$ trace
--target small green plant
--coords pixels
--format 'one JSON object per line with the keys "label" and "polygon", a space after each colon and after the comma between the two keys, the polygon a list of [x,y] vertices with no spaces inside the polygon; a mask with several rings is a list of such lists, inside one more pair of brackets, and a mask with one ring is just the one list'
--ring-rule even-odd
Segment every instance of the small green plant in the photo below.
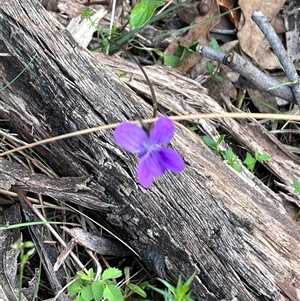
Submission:
{"label": "small green plant", "polygon": [[[12,248],[16,249],[20,251],[20,260],[19,279],[19,292],[18,299],[19,301],[22,300],[22,287],[24,272],[24,268],[26,263],[30,257],[34,254],[35,250],[34,243],[31,241],[27,241],[25,242],[18,242],[12,245]],[[27,248],[27,253],[26,251]]]}
{"label": "small green plant", "polygon": [[192,281],[193,281],[196,274],[196,272],[195,271],[185,283],[182,282],[181,276],[180,275],[176,286],[176,287],[172,286],[171,284],[164,280],[159,278],[157,279],[161,282],[166,286],[166,290],[163,290],[150,285],[149,286],[150,288],[164,296],[165,301],[194,301],[191,297],[191,287]]}
{"label": "small green plant", "polygon": [[131,283],[130,280],[130,267],[125,267],[124,270],[125,282],[125,286],[123,294],[123,299],[126,300],[133,294],[136,294],[142,297],[142,298],[146,298],[147,296],[147,292],[146,294],[145,289],[147,289],[149,284],[148,281],[144,281],[139,283]]}
{"label": "small green plant", "polygon": [[95,27],[95,25],[93,21],[91,19],[92,14],[92,10],[90,8],[86,7],[83,8],[81,13],[83,18],[88,20],[91,21],[91,26]]}
{"label": "small green plant", "polygon": [[205,144],[212,149],[214,149],[216,152],[216,154],[220,154],[220,146],[223,141],[224,141],[225,137],[224,133],[222,136],[221,134],[217,141],[215,141],[209,137],[207,136],[203,136],[202,138]]}
{"label": "small green plant", "polygon": [[218,67],[214,67],[211,62],[207,62],[207,69],[210,74],[210,79],[213,79],[221,83],[223,82],[223,78],[219,75],[218,76],[219,69]]}
{"label": "small green plant", "polygon": [[[207,62],[207,69],[210,75],[209,79],[204,83],[204,86],[207,86],[212,80],[216,80],[216,81],[221,83],[223,82],[223,78],[219,74],[221,64],[219,62],[215,68],[211,62]],[[213,49],[219,51],[221,50],[219,45],[216,39],[212,38],[211,41],[211,45]]]}
{"label": "small green plant", "polygon": [[238,157],[234,154],[232,149],[230,147],[227,151],[223,152],[228,165],[229,165],[237,171],[240,172],[242,172],[242,170],[241,166],[237,163]]}
{"label": "small green plant", "polygon": [[100,279],[96,280],[94,278],[95,274],[92,268],[86,273],[79,271],[76,274],[80,277],[74,281],[68,288],[68,296],[76,296],[75,301],[88,301],[93,300],[98,301],[102,299],[106,299],[109,301],[123,301],[122,291],[112,279],[122,277],[122,272],[116,268],[110,268],[104,271],[101,276]]}
{"label": "small green plant", "polygon": [[195,132],[199,131],[199,128],[196,126],[186,126],[190,131]]}
{"label": "small green plant", "polygon": [[161,54],[164,60],[164,65],[169,66],[174,68],[178,67],[183,60],[185,58],[195,52],[199,51],[199,42],[195,43],[189,47],[188,48],[183,46],[179,44],[178,47],[177,51],[172,55],[166,55],[162,53]]}
{"label": "small green plant", "polygon": [[141,0],[134,8],[131,13],[130,18],[130,24],[135,27],[138,28],[143,26],[150,20],[153,15],[155,10],[159,7],[163,6],[164,5],[164,1],[160,0]]}
{"label": "small green plant", "polygon": [[[176,51],[173,55],[168,55],[164,54],[161,50],[154,48],[147,48],[148,51],[151,51],[155,53],[162,58],[163,58],[163,62],[165,66],[169,66],[174,68],[178,67],[183,60],[185,58],[195,52],[199,51],[199,43],[197,42],[187,48],[183,46],[178,43],[178,47]],[[153,58],[155,62],[155,58],[153,56]]]}
{"label": "small green plant", "polygon": [[254,157],[249,153],[247,151],[246,155],[246,159],[243,162],[252,173],[254,172],[254,169],[257,162],[258,162],[262,164],[266,161],[270,160],[272,158],[271,155],[267,154],[259,154],[258,149],[255,149],[255,152]]}
{"label": "small green plant", "polygon": [[125,266],[124,273],[125,277],[124,284],[124,291],[112,280],[115,278],[119,278],[122,274],[121,270],[114,268],[110,268],[104,271],[99,279],[94,279],[95,274],[92,268],[86,273],[81,271],[77,272],[78,277],[68,288],[68,296],[76,296],[74,300],[77,301],[98,301],[102,300],[115,301],[119,301],[128,300],[132,294],[137,294],[143,298],[147,298],[146,289],[151,289],[163,295],[166,301],[194,301],[190,296],[191,292],[190,288],[196,273],[193,273],[189,279],[183,284],[181,277],[179,277],[176,288],[165,280],[157,278],[158,280],[164,284],[167,290],[163,290],[151,285],[146,281],[136,284],[130,282],[130,268]]}
{"label": "small green plant", "polygon": [[203,136],[202,138],[205,144],[212,149],[213,149],[217,152],[215,153],[224,157],[228,165],[229,165],[237,171],[240,172],[242,172],[242,170],[241,166],[237,163],[238,157],[234,154],[232,149],[230,148],[227,150],[221,150],[220,148],[221,144],[224,140],[225,139],[225,135],[224,134],[220,136],[216,142],[214,140],[207,136]]}
{"label": "small green plant", "polygon": [[111,30],[104,28],[99,27],[97,23],[97,19],[96,17],[93,21],[93,17],[92,10],[88,8],[83,8],[82,13],[82,17],[90,22],[90,26],[93,27],[96,33],[98,41],[99,41],[99,45],[91,50],[92,51],[96,50],[100,48],[103,53],[107,53],[108,50],[110,45],[109,40],[116,35],[117,31],[116,32],[116,28],[112,28]]}

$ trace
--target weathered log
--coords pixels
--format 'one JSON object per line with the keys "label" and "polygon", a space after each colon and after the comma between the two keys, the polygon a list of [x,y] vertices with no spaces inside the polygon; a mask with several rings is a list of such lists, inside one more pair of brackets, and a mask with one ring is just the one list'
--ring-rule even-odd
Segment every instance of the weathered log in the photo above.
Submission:
{"label": "weathered log", "polygon": [[[88,208],[97,208],[95,199],[107,204],[111,214],[120,217],[121,221],[116,231],[138,251],[149,266],[164,275],[161,265],[155,267],[157,258],[164,260],[168,280],[175,281],[180,274],[187,278],[194,270],[198,272],[194,284],[194,293],[211,300],[230,299],[236,297],[240,300],[300,300],[300,236],[297,228],[282,206],[282,199],[258,180],[253,180],[249,174],[239,175],[210,151],[195,134],[182,127],[177,127],[177,133],[171,145],[183,155],[186,162],[186,170],[179,175],[168,174],[157,180],[151,189],[146,190],[137,184],[135,174],[137,158],[119,149],[113,139],[112,130],[86,135],[49,144],[35,149],[60,176],[81,177],[91,175],[95,178],[86,185],[89,189],[84,191],[85,201],[90,193],[92,202]],[[137,113],[143,118],[151,116],[151,107],[124,84],[88,51],[79,46],[68,32],[50,16],[36,0],[12,0],[2,3],[0,10],[0,43],[1,53],[10,53],[12,57],[0,57],[0,83],[2,87],[10,81],[36,56],[23,75],[11,85],[1,92],[0,117],[9,120],[9,128],[29,142],[82,129],[127,120]],[[0,163],[1,173],[14,185],[36,192],[37,186],[31,187],[25,179],[4,169],[5,163]],[[203,89],[194,92],[199,102],[198,107],[206,110],[212,102]],[[166,100],[157,100],[166,107]],[[298,162],[294,156],[293,165]],[[227,121],[237,125],[236,121]]]}

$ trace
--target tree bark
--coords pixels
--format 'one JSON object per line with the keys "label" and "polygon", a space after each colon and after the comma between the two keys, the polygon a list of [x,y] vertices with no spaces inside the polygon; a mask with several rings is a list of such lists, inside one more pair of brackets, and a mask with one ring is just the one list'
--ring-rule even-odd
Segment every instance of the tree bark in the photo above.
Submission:
{"label": "tree bark", "polygon": [[[236,297],[240,300],[300,300],[300,238],[298,225],[289,217],[282,204],[284,198],[272,191],[247,171],[239,175],[204,145],[199,137],[178,124],[171,146],[184,156],[186,167],[182,174],[167,174],[161,178],[148,190],[142,188],[136,181],[137,158],[119,148],[114,141],[112,131],[105,131],[72,138],[38,147],[34,150],[46,160],[53,170],[63,177],[81,177],[78,181],[94,176],[88,183],[85,191],[76,191],[76,185],[69,185],[66,193],[73,193],[70,201],[95,210],[93,214],[116,216],[120,222],[114,228],[141,256],[147,265],[159,274],[175,282],[179,274],[185,278],[197,271],[193,287],[195,295],[215,300],[230,300]],[[8,126],[27,142],[31,142],[82,129],[131,119],[136,113],[143,118],[151,117],[151,107],[108,69],[112,68],[101,63],[87,50],[78,45],[67,30],[48,14],[36,0],[12,0],[3,2],[0,9],[0,43],[1,53],[8,53],[12,56],[0,56],[1,75],[0,81],[1,87],[10,82],[27,64],[27,69],[12,85],[1,91],[0,118],[9,119]],[[281,180],[288,188],[293,178],[299,176],[299,161],[295,156],[286,154],[278,140],[274,149],[268,132],[256,122],[241,122],[225,119],[219,123],[229,130],[246,127],[249,135],[247,147],[254,148],[258,146],[274,157],[267,166],[276,174],[276,166],[285,175]],[[177,114],[221,110],[199,85],[169,70],[148,68],[153,80],[163,72],[165,84],[170,89],[185,82],[188,86],[180,97],[191,97],[182,101],[179,97],[172,98],[172,104],[168,105],[169,93],[161,94],[158,98],[159,104]],[[1,188],[20,187],[28,191],[41,192],[41,188],[49,179],[36,180],[35,175],[17,173],[12,174],[5,159],[1,159]],[[200,121],[195,122],[217,134],[215,122]],[[66,199],[66,194],[45,193],[57,199]],[[266,137],[263,147],[259,144]],[[155,84],[158,92],[160,83]]]}

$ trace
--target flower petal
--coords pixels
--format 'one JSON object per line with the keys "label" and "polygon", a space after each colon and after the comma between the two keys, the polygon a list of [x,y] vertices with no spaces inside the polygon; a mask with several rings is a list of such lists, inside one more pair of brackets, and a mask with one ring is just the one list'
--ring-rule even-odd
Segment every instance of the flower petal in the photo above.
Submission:
{"label": "flower petal", "polygon": [[156,152],[150,152],[150,153],[142,157],[139,164],[137,174],[139,183],[144,187],[149,188],[152,184],[155,176],[156,177],[161,176],[164,172],[165,171],[160,164],[160,158],[158,153]]}
{"label": "flower petal", "polygon": [[134,153],[139,153],[144,152],[145,145],[149,144],[149,139],[146,133],[143,129],[139,127],[135,124],[128,122],[120,124],[115,130],[114,133],[114,137],[117,143],[123,148],[127,151]]}
{"label": "flower petal", "polygon": [[159,155],[159,163],[161,167],[164,171],[168,169],[169,170],[176,173],[180,172],[184,169],[185,165],[183,158],[174,150],[169,148],[161,148],[157,151]]}
{"label": "flower petal", "polygon": [[172,120],[166,117],[160,117],[156,122],[153,127],[150,134],[150,143],[153,144],[166,144],[170,142],[174,135],[175,127]]}

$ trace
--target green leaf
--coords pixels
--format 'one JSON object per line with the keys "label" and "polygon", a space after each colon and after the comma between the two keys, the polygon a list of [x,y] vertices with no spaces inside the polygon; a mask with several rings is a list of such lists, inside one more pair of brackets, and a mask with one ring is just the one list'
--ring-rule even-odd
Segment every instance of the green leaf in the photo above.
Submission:
{"label": "green leaf", "polygon": [[242,172],[242,168],[239,164],[235,162],[232,162],[228,164],[237,171],[240,172]]}
{"label": "green leaf", "polygon": [[131,268],[127,266],[124,268],[124,276],[126,281],[128,281],[130,278],[130,274]]}
{"label": "green leaf", "polygon": [[181,45],[180,46],[180,42],[177,42],[178,46],[178,47],[175,53],[173,54],[176,56],[181,57],[184,51],[185,47]]}
{"label": "green leaf", "polygon": [[223,135],[221,135],[218,139],[216,143],[217,148],[218,148],[220,144],[224,141],[225,137],[224,133]]}
{"label": "green leaf", "polygon": [[130,24],[135,27],[141,27],[147,23],[151,18],[155,10],[159,7],[163,5],[164,5],[164,1],[160,0],[141,0],[139,4],[132,10],[130,18]]}
{"label": "green leaf", "polygon": [[219,75],[216,75],[215,77],[216,81],[221,82],[219,83],[223,83],[223,77]]}
{"label": "green leaf", "polygon": [[234,154],[232,149],[230,148],[225,152],[223,153],[227,161],[228,166],[229,165],[237,171],[240,172],[242,172],[242,169],[240,165],[236,162],[237,160],[237,156]]}
{"label": "green leaf", "polygon": [[[175,293],[177,289],[177,293],[179,291],[181,290],[183,286],[182,279],[181,275],[180,274],[177,282],[176,288],[174,292],[172,293]],[[167,287],[170,289],[168,286]],[[172,287],[171,285],[170,287]]]}
{"label": "green leaf", "polygon": [[195,273],[193,273],[190,278],[185,282],[187,283],[182,283],[181,277],[179,275],[179,279],[177,285],[176,292],[175,294],[177,299],[182,300],[186,300],[189,292],[190,291],[190,287],[193,280],[195,276]]}
{"label": "green leaf", "polygon": [[68,294],[69,296],[73,296],[77,294],[80,291],[81,287],[81,279],[77,279],[77,280],[73,282],[69,287],[68,285]]}
{"label": "green leaf", "polygon": [[199,42],[196,42],[188,48],[190,51],[194,52],[198,52],[200,50],[200,46]]}
{"label": "green leaf", "polygon": [[91,281],[93,278],[93,269],[89,269],[87,274],[82,271],[78,271],[77,273],[78,277],[79,275],[81,279],[84,280]]}
{"label": "green leaf", "polygon": [[104,290],[104,285],[102,280],[96,280],[98,281],[94,281],[94,283],[92,285],[92,291],[95,301],[98,301],[102,299]]}
{"label": "green leaf", "polygon": [[27,241],[23,243],[23,248],[34,248],[34,243],[31,241]]}
{"label": "green leaf", "polygon": [[128,282],[127,286],[130,290],[144,298],[148,297],[147,296],[146,292],[140,287],[137,284],[129,283]]}
{"label": "green leaf", "polygon": [[140,283],[139,282],[139,287],[143,289],[148,288],[150,284],[149,283],[148,281],[144,281]]}
{"label": "green leaf", "polygon": [[261,163],[262,163],[266,161],[271,159],[272,157],[272,156],[268,154],[264,154],[262,155],[258,155],[257,160]]}
{"label": "green leaf", "polygon": [[216,149],[217,145],[216,147],[216,142],[214,140],[207,136],[203,136],[202,139],[203,141],[209,148]]}
{"label": "green leaf", "polygon": [[247,152],[246,155],[246,159],[242,162],[247,165],[248,169],[252,172],[254,171],[255,164],[257,160],[254,158],[253,158],[251,154]]}
{"label": "green leaf", "polygon": [[247,152],[246,155],[246,159],[244,161],[245,164],[254,164],[252,163],[257,161],[256,160],[251,154]]}
{"label": "green leaf", "polygon": [[30,257],[31,256],[35,253],[35,248],[31,248],[33,249],[28,250],[26,254]]}
{"label": "green leaf", "polygon": [[180,62],[180,57],[173,55],[165,55],[163,56],[164,60],[164,64],[165,66],[169,66],[175,68],[179,66]]}
{"label": "green leaf", "polygon": [[77,271],[76,275],[77,273],[78,277],[79,275],[81,279],[82,276],[86,276],[86,274],[82,271]]}
{"label": "green leaf", "polygon": [[183,47],[183,49],[182,53],[180,57],[180,61],[181,61],[186,57],[192,54],[193,53],[195,52],[189,48]]}
{"label": "green leaf", "polygon": [[[176,288],[171,284],[165,280],[160,278],[157,278],[157,280],[163,283],[168,289],[169,290],[173,292],[177,291],[176,290]],[[179,280],[180,278],[182,276],[179,276]]]}
{"label": "green leaf", "polygon": [[164,284],[168,289],[168,291],[159,289],[150,285],[148,287],[157,292],[163,295],[165,299],[165,301],[194,301],[190,296],[190,288],[193,280],[196,274],[196,272],[194,272],[184,284],[182,280],[181,276],[179,276],[176,288],[166,281],[162,279],[158,278],[158,280]]}
{"label": "green leaf", "polygon": [[87,287],[83,287],[81,291],[81,295],[82,297],[85,301],[89,301],[93,299],[93,297],[92,288],[89,286],[85,286]]}
{"label": "green leaf", "polygon": [[80,293],[75,299],[74,301],[85,301],[81,295]]}
{"label": "green leaf", "polygon": [[106,284],[106,285],[103,292],[103,297],[104,299],[108,299],[110,301],[123,301],[122,293],[121,292],[120,288],[119,288],[113,283],[108,283],[110,284]]}
{"label": "green leaf", "polygon": [[294,189],[295,187],[294,193],[299,194],[300,194],[300,182],[298,180],[294,179],[293,181]]}
{"label": "green leaf", "polygon": [[194,132],[200,129],[196,126],[191,126],[187,128],[189,129],[189,130],[193,132]]}
{"label": "green leaf", "polygon": [[94,276],[94,272],[93,268],[90,268],[88,271],[87,276],[88,274],[89,280],[93,280]]}
{"label": "green leaf", "polygon": [[104,280],[115,278],[117,278],[121,276],[122,276],[122,271],[116,268],[109,268],[105,270],[102,274],[101,279]]}
{"label": "green leaf", "polygon": [[211,62],[207,62],[207,69],[210,74],[213,74],[214,70],[214,68]]}
{"label": "green leaf", "polygon": [[20,257],[22,258],[19,259],[21,259],[21,263],[23,263],[23,264],[27,262],[29,258],[29,255],[27,254],[22,254],[24,255]]}
{"label": "green leaf", "polygon": [[226,159],[226,160],[230,161],[234,160],[234,156],[233,152],[231,148],[230,148],[226,151],[221,153],[224,153],[224,155]]}
{"label": "green leaf", "polygon": [[215,38],[211,38],[211,45],[214,50],[220,51],[220,47],[216,39]]}
{"label": "green leaf", "polygon": [[164,57],[164,53],[158,49],[152,48],[149,49],[153,52],[154,52],[161,57]]}

